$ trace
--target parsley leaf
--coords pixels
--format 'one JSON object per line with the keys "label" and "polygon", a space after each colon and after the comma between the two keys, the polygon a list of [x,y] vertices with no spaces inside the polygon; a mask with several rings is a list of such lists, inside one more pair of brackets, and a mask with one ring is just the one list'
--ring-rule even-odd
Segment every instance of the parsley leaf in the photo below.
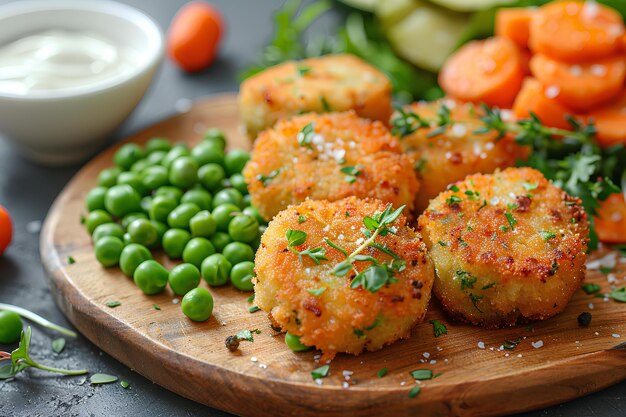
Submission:
{"label": "parsley leaf", "polygon": [[430,320],[430,322],[433,326],[433,330],[435,338],[436,337],[438,337],[444,334],[447,334],[447,327],[438,320],[433,319],[435,320]]}
{"label": "parsley leaf", "polygon": [[312,150],[313,150],[312,142],[315,135],[314,126],[315,128],[315,122],[310,122],[302,128],[300,132],[297,135],[297,140],[300,146],[304,146]]}

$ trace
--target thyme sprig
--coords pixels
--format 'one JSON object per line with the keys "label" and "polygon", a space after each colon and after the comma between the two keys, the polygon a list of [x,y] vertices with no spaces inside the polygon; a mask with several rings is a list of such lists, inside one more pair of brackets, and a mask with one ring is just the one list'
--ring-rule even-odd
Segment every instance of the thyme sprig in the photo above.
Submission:
{"label": "thyme sprig", "polygon": [[299,230],[288,229],[286,232],[286,238],[288,242],[288,249],[292,252],[298,255],[299,258],[302,264],[303,262],[303,256],[308,256],[312,260],[319,266],[321,260],[328,260],[325,256],[326,251],[323,247],[310,248],[300,251],[294,248],[305,243],[307,237],[307,233]]}

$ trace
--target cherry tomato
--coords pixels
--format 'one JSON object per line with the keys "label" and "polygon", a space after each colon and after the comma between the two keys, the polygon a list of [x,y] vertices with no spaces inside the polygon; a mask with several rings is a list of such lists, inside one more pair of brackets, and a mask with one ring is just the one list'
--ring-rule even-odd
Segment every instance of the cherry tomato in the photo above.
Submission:
{"label": "cherry tomato", "polygon": [[199,71],[209,66],[217,55],[218,47],[224,28],[223,18],[219,11],[208,3],[198,1],[189,3],[182,7],[173,19],[168,33],[167,48],[169,56],[181,68],[189,72]]}
{"label": "cherry tomato", "polygon": [[9,245],[11,241],[12,237],[12,225],[11,218],[8,212],[4,207],[0,205],[0,256],[4,252]]}

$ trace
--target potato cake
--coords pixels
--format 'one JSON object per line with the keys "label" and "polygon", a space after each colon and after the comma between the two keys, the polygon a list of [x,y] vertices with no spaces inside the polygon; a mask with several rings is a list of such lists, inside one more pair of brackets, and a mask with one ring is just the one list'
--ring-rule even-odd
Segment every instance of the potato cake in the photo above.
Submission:
{"label": "potato cake", "polygon": [[578,199],[571,196],[548,181],[540,172],[530,168],[510,168],[490,175],[476,174],[456,183],[433,200],[417,222],[438,273],[433,292],[453,318],[488,327],[500,327],[530,320],[542,320],[561,312],[584,279],[587,244],[589,231],[588,217]]}
{"label": "potato cake", "polygon": [[[407,218],[401,214],[394,220],[390,205],[377,200],[352,197],[333,202],[309,200],[280,212],[270,223],[262,238],[255,260],[255,303],[269,315],[274,324],[299,337],[302,343],[322,350],[326,359],[331,359],[339,352],[358,354],[365,350],[374,351],[401,338],[408,337],[412,327],[424,318],[434,278],[434,270],[421,236],[407,225]],[[391,216],[392,221],[377,232],[371,219],[383,224]],[[347,259],[355,259],[351,266]],[[359,246],[361,251],[354,255]]]}
{"label": "potato cake", "polygon": [[[421,213],[427,207],[430,200],[446,189],[447,185],[464,178],[468,175],[476,173],[490,173],[497,169],[514,166],[517,159],[524,159],[527,155],[527,149],[516,144],[513,135],[498,136],[498,132],[492,130],[482,133],[475,132],[485,126],[479,119],[484,111],[472,104],[463,104],[450,100],[442,100],[438,102],[417,102],[405,108],[406,112],[413,112],[424,119],[433,120],[440,118],[454,122],[442,128],[436,126],[417,130],[404,136],[399,135],[402,149],[415,160],[415,167],[422,180],[420,189],[416,196],[415,204],[417,213]],[[392,118],[392,125],[394,120],[401,116],[397,111]]]}
{"label": "potato cake", "polygon": [[274,128],[264,131],[255,143],[251,158],[243,172],[254,205],[265,219],[269,219],[288,206],[310,199],[335,201],[349,196],[377,198],[396,207],[406,204],[408,213],[412,213],[414,196],[420,187],[409,156],[402,154],[398,140],[392,136],[381,122],[359,118],[354,112],[319,114],[313,113],[278,122]]}
{"label": "potato cake", "polygon": [[248,135],[254,139],[260,131],[273,126],[278,120],[309,112],[338,112],[353,110],[362,117],[387,122],[392,111],[391,102],[391,84],[384,74],[366,62],[352,55],[327,55],[322,57],[286,62],[267,69],[245,80],[240,86],[239,105],[242,119]]}

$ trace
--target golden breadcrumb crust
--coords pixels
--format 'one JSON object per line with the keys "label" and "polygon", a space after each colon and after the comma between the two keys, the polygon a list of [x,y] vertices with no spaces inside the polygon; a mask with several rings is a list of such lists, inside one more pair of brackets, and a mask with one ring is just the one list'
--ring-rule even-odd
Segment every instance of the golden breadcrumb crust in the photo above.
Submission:
{"label": "golden breadcrumb crust", "polygon": [[259,132],[274,125],[278,120],[308,112],[324,112],[353,110],[362,117],[387,122],[391,113],[391,84],[384,74],[366,62],[352,55],[327,55],[322,57],[286,62],[267,69],[245,80],[240,86],[239,107],[244,125],[250,137],[255,138]]}
{"label": "golden breadcrumb crust", "polygon": [[432,200],[428,208],[418,220],[418,229],[422,233],[436,268],[437,276],[434,292],[445,308],[453,317],[475,324],[491,327],[506,326],[529,320],[542,320],[561,312],[584,279],[587,244],[589,229],[588,218],[580,202],[552,184],[539,172],[530,168],[510,168],[490,175],[477,174],[469,176]]}
{"label": "golden breadcrumb crust", "polygon": [[[351,254],[363,241],[363,218],[384,210],[387,205],[377,200],[363,200],[352,197],[335,202],[321,201],[307,201],[282,211],[272,220],[263,236],[255,261],[255,303],[270,316],[273,322],[284,330],[301,337],[301,342],[322,350],[325,358],[330,359],[338,352],[358,354],[365,350],[374,351],[401,338],[408,337],[412,327],[424,318],[434,278],[434,270],[420,235],[407,225],[407,219],[402,214],[394,223],[397,232],[383,237],[377,236],[376,242],[390,249],[406,262],[406,269],[393,275],[399,282],[388,284],[374,293],[361,287],[349,288],[355,275],[352,270],[344,277],[334,276],[332,272],[335,266],[347,257],[341,252],[331,246],[323,239],[327,238]],[[289,250],[285,234],[288,229],[304,231],[307,235],[306,241],[297,250],[322,247],[328,260],[317,265],[305,255],[300,261],[299,256]],[[393,258],[377,249],[370,247],[360,253],[376,258],[379,262],[390,263]],[[370,263],[359,261],[354,264],[359,271],[368,267]],[[318,290],[325,288],[319,296],[308,291]]]}
{"label": "golden breadcrumb crust", "polygon": [[442,104],[448,106],[451,118],[455,123],[440,134],[428,137],[437,127],[420,129],[400,140],[402,148],[415,162],[417,171],[422,180],[422,184],[417,194],[415,203],[417,213],[421,213],[428,206],[430,199],[434,198],[450,184],[463,179],[468,175],[476,173],[492,173],[498,168],[507,168],[515,165],[516,160],[526,158],[528,153],[527,149],[516,144],[513,136],[508,134],[499,139],[497,132],[493,130],[483,133],[476,133],[477,129],[484,127],[483,122],[479,119],[484,111],[473,104],[463,104],[448,99],[435,102],[416,102],[406,108],[429,120],[436,120],[438,111]]}
{"label": "golden breadcrumb crust", "polygon": [[[383,124],[360,118],[353,112],[319,114],[313,113],[278,122],[275,127],[262,132],[254,146],[252,157],[243,172],[254,205],[264,218],[269,219],[288,206],[310,199],[335,201],[349,196],[377,198],[394,206],[407,205],[408,213],[412,213],[414,196],[419,186],[410,158],[402,153],[397,139],[391,135]],[[299,135],[309,123],[315,131],[308,137],[310,144],[299,144]],[[352,174],[341,171],[353,167],[356,171]]]}

